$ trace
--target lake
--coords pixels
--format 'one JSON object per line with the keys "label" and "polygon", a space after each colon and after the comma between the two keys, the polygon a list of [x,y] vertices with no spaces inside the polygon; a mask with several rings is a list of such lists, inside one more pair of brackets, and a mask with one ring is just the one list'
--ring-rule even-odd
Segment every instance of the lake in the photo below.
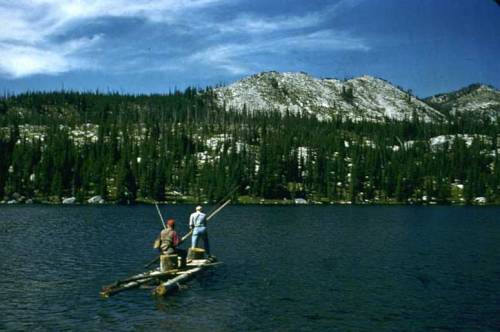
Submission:
{"label": "lake", "polygon": [[[130,207],[108,206],[0,206],[0,330],[110,330],[227,331],[367,331],[380,330],[405,331],[442,330],[465,331],[499,331],[500,324],[500,207],[384,206],[228,206],[209,223],[212,251],[224,264],[214,267],[189,283],[188,288],[166,298],[154,298],[148,289],[138,289],[118,294],[108,299],[101,299],[98,294],[101,286],[142,271],[145,263],[156,256],[151,244],[162,227],[154,207],[141,205]],[[179,232],[185,234],[187,227],[187,218],[193,206],[161,206],[167,216],[176,218]]]}

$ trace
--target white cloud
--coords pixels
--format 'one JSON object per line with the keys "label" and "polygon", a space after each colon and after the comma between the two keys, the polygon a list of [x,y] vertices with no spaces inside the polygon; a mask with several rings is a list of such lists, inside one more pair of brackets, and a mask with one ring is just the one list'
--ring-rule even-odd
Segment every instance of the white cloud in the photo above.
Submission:
{"label": "white cloud", "polygon": [[253,34],[260,33],[265,33],[288,30],[301,29],[316,26],[323,20],[322,14],[318,13],[311,13],[303,16],[282,16],[262,18],[255,15],[242,15],[231,21],[218,25],[218,29],[222,32],[241,33]]}
{"label": "white cloud", "polygon": [[353,37],[345,32],[327,29],[313,32],[312,33],[289,37],[281,39],[275,42],[275,46],[277,46],[278,50],[291,49],[326,50],[350,50],[367,51],[370,49],[366,42],[362,39]]}
{"label": "white cloud", "polygon": [[222,32],[233,32],[253,34],[274,32],[279,31],[294,30],[315,27],[319,25],[328,19],[337,15],[342,11],[356,6],[364,0],[341,0],[327,7],[320,11],[316,11],[300,15],[281,15],[269,17],[261,17],[254,14],[242,14],[232,21],[219,23],[217,27]]}
{"label": "white cloud", "polygon": [[346,50],[355,51],[368,51],[370,48],[365,40],[351,36],[348,32],[318,28],[323,24],[337,15],[358,5],[365,0],[341,0],[332,5],[328,6],[321,11],[316,11],[300,15],[284,15],[265,17],[249,14],[243,14],[230,21],[215,23],[215,29],[223,33],[246,35],[250,37],[247,42],[224,42],[210,46],[191,55],[188,59],[236,75],[249,74],[259,70],[259,64],[252,65],[247,58],[253,55],[287,55],[306,50],[313,51],[327,50],[332,51]]}
{"label": "white cloud", "polygon": [[353,37],[346,33],[327,29],[309,33],[299,34],[288,37],[278,37],[264,38],[246,43],[230,43],[213,46],[197,52],[190,56],[191,61],[205,64],[228,72],[235,75],[242,74],[247,74],[254,71],[246,59],[249,56],[266,54],[269,55],[292,54],[297,51],[319,51],[323,50],[336,51],[346,50],[357,51],[367,51],[370,49],[364,40]]}
{"label": "white cloud", "polygon": [[60,41],[54,41],[76,25],[92,19],[107,17],[131,17],[140,18],[154,22],[168,22],[184,11],[197,9],[223,1],[221,0],[192,0],[188,1],[170,0],[163,0],[157,1],[145,0],[24,0],[10,1],[0,0],[0,66],[0,70],[9,77],[17,78],[37,74],[56,74],[75,69],[85,69],[96,65],[89,66],[93,59],[88,59],[79,54],[92,46],[96,45],[99,40],[98,36]]}
{"label": "white cloud", "polygon": [[49,50],[42,50],[27,46],[16,46],[0,44],[0,51],[2,55],[2,59],[0,61],[0,70],[12,77],[17,78],[35,74],[56,74],[67,71],[74,67],[68,58],[53,51]]}
{"label": "white cloud", "polygon": [[[78,69],[99,69],[121,73],[128,72],[163,71],[182,71],[197,63],[235,75],[245,74],[259,69],[257,64],[249,60],[249,56],[270,55],[289,55],[296,51],[311,50],[353,50],[364,51],[369,49],[365,41],[345,33],[323,28],[323,24],[342,11],[350,8],[362,0],[341,0],[323,10],[297,15],[262,16],[258,14],[242,13],[234,18],[219,21],[208,14],[206,10],[211,6],[229,3],[234,4],[235,0],[35,0],[0,0],[0,51],[0,73],[11,78],[18,78],[38,74],[57,74]],[[166,41],[160,45],[174,52],[164,52],[165,57],[150,58],[150,52],[142,52],[136,40],[113,40],[115,49],[109,50],[109,43],[102,42],[107,36],[93,35],[81,36],[87,24],[96,20],[112,18],[138,18],[149,22],[156,34],[168,25],[167,36],[183,34],[187,37],[195,36],[199,51],[191,54],[192,45],[185,46],[181,41]],[[107,47],[107,52],[116,52],[117,58],[100,59],[108,65],[100,64],[95,55]],[[79,30],[79,36],[75,37],[70,33]],[[145,66],[146,58],[149,66]]]}
{"label": "white cloud", "polygon": [[48,0],[39,2],[50,3],[59,9],[60,13],[72,19],[81,19],[111,16],[112,17],[140,17],[154,21],[171,20],[173,15],[183,11],[191,10],[200,8],[222,2],[219,0],[190,0],[186,1],[172,0],[138,0],[134,1],[128,0],[96,0],[74,1]]}
{"label": "white cloud", "polygon": [[67,42],[57,45],[51,45],[43,48],[26,45],[19,45],[0,42],[0,71],[14,78],[18,78],[38,74],[59,74],[71,70],[95,68],[95,64],[90,61],[81,58],[75,55],[76,52],[80,52],[91,47],[99,41],[99,36],[90,39],[84,38],[71,40]]}
{"label": "white cloud", "polygon": [[235,44],[227,44],[208,48],[195,53],[189,57],[189,61],[196,63],[200,63],[219,69],[223,70],[233,75],[240,75],[249,73],[251,70],[247,65],[243,65],[244,61],[238,58],[244,54],[248,55],[249,45]]}

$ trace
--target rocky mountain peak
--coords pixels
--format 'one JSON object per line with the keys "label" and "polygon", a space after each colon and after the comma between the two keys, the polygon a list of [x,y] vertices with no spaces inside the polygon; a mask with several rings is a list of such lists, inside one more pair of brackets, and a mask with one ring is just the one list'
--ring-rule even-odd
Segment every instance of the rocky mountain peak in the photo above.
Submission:
{"label": "rocky mountain peak", "polygon": [[491,86],[483,84],[473,84],[453,92],[440,94],[427,98],[426,101],[430,104],[440,109],[449,111],[452,114],[460,114],[472,112],[476,114],[483,114],[491,117],[492,118],[497,118],[500,114],[500,91]]}
{"label": "rocky mountain peak", "polygon": [[356,120],[363,119],[377,121],[387,118],[400,120],[410,118],[416,114],[424,121],[430,121],[442,118],[441,114],[427,104],[383,79],[372,77],[367,75],[347,80],[339,80],[331,78],[319,79],[302,72],[295,73],[293,72],[283,73],[272,71],[257,74],[243,79],[228,86],[215,89],[216,100],[219,104],[238,111],[245,108],[250,111],[261,110],[270,110],[298,112],[305,112],[316,115],[319,119],[327,119],[333,116],[340,116]]}

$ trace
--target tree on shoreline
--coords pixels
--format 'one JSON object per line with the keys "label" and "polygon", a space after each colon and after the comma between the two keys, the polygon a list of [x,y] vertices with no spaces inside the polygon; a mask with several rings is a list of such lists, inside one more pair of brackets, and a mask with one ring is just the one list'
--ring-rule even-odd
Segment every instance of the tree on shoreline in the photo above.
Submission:
{"label": "tree on shoreline", "polygon": [[[318,201],[385,202],[424,202],[429,199],[444,203],[456,201],[458,195],[471,204],[476,197],[487,197],[488,202],[500,202],[499,188],[500,180],[497,134],[500,130],[500,122],[466,116],[439,123],[426,123],[417,118],[401,121],[387,120],[379,122],[353,121],[334,117],[327,121],[320,121],[308,114],[278,113],[272,110],[238,112],[214,106],[209,91],[188,90],[164,95],[139,96],[78,92],[29,93],[2,98],[0,106],[0,199],[8,200],[15,194],[42,200],[74,196],[81,202],[94,195],[100,195],[110,200],[125,203],[137,200],[178,200],[186,196],[198,201],[218,200],[237,183],[251,186],[250,191],[241,194],[270,199],[288,199],[300,197]],[[441,135],[445,139],[442,144],[431,144],[430,139]]]}

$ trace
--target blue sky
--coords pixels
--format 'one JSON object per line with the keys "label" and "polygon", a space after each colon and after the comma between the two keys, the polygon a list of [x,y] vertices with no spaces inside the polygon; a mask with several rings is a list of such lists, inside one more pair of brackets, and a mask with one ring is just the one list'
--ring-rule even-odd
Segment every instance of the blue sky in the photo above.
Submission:
{"label": "blue sky", "polygon": [[423,97],[460,88],[472,83],[481,82],[500,87],[500,6],[492,0],[316,0],[278,0],[160,0],[156,1],[144,0],[0,0],[0,89],[9,92],[20,92],[28,90],[57,90],[62,89],[116,91],[126,93],[156,93],[193,86],[227,84],[249,75],[263,71],[303,71],[317,77],[349,78],[366,74],[384,78]]}

